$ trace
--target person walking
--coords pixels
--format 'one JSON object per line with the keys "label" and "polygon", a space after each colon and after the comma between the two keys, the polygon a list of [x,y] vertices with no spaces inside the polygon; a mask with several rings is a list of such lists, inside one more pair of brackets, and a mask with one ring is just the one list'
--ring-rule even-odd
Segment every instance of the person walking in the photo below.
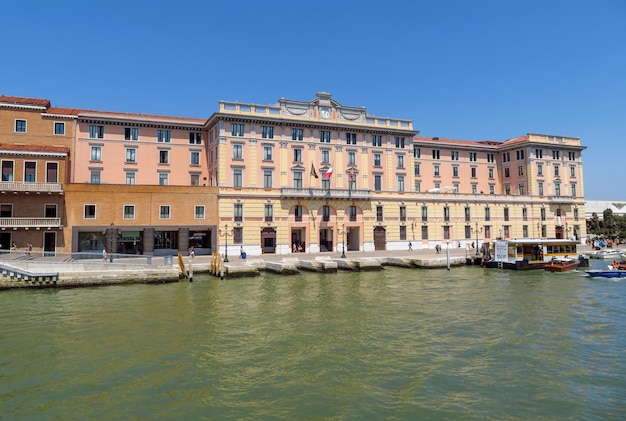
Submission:
{"label": "person walking", "polygon": [[408,245],[409,251],[412,251],[413,247],[412,249],[412,243],[409,241]]}

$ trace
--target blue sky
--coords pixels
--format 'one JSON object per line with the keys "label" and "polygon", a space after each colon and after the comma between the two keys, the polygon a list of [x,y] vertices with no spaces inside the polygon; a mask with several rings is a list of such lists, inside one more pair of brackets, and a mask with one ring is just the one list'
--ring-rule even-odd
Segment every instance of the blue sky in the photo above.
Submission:
{"label": "blue sky", "polygon": [[623,178],[626,153],[626,0],[447,0],[413,1],[319,0],[143,1],[3,0],[0,4],[0,94],[51,99],[54,106],[206,118],[217,110],[219,99],[272,105],[281,97],[304,101],[313,100],[318,91],[327,91],[342,105],[366,107],[369,113],[380,116],[411,119],[421,135],[470,140],[503,140],[530,133],[580,137],[587,149],[583,154],[586,200],[626,200]]}

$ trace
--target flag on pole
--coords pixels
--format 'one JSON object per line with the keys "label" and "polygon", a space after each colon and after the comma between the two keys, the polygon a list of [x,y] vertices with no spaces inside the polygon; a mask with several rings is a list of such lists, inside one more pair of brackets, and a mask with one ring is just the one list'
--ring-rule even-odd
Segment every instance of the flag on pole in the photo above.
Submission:
{"label": "flag on pole", "polygon": [[333,172],[333,166],[331,163],[331,165],[326,171],[324,175],[324,178],[330,178]]}
{"label": "flag on pole", "polygon": [[349,179],[350,183],[353,183],[355,180],[354,172],[351,170],[349,173]]}
{"label": "flag on pole", "polygon": [[316,179],[319,178],[317,173],[316,172],[315,168],[313,163],[312,162],[311,167],[310,175],[316,178]]}

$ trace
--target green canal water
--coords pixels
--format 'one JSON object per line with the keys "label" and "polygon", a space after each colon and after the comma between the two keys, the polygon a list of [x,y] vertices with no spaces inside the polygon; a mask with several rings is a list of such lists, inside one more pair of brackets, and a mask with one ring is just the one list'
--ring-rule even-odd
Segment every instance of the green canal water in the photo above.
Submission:
{"label": "green canal water", "polygon": [[121,286],[78,289],[19,290],[0,292],[0,420],[342,420],[527,420],[531,419],[594,420],[626,419],[626,280],[592,280],[580,272],[552,275],[539,270],[525,273],[462,266],[449,271],[388,268],[382,272],[318,274],[284,277],[266,274],[256,278],[229,280],[196,276],[193,283]]}

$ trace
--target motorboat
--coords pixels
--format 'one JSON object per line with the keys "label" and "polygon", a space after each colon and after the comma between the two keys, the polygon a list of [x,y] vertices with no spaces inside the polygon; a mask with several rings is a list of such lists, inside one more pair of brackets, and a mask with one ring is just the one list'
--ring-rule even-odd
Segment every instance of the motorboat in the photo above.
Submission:
{"label": "motorboat", "polygon": [[544,270],[550,272],[566,272],[574,270],[578,267],[579,263],[579,259],[565,258],[554,258],[546,263],[544,266]]}
{"label": "motorboat", "polygon": [[595,259],[614,259],[612,260],[619,259],[625,257],[622,251],[613,249],[607,249],[603,250],[599,250],[592,252],[589,256],[590,258]]}
{"label": "motorboat", "polygon": [[586,272],[589,277],[596,278],[602,277],[603,278],[626,278],[626,270],[614,270],[608,269],[606,270],[587,270]]}

